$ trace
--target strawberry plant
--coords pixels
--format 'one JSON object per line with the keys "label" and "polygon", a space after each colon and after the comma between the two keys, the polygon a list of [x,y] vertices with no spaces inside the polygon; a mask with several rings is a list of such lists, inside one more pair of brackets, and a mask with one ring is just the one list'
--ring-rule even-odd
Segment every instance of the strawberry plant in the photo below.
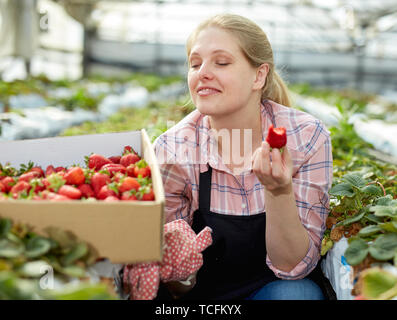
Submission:
{"label": "strawberry plant", "polygon": [[[87,277],[87,269],[96,262],[98,256],[94,248],[80,240],[70,233],[57,228],[51,227],[45,230],[47,236],[39,235],[30,227],[21,223],[15,223],[10,219],[0,217],[0,300],[7,299],[61,299],[67,292],[70,299],[78,299],[78,293],[83,289],[85,293],[85,299],[115,299],[115,294],[103,283],[92,284],[83,282]],[[65,289],[49,290],[40,287],[40,278],[44,277],[43,270],[53,269],[54,280],[66,284],[76,278],[81,279],[81,283],[73,289],[66,285]]]}

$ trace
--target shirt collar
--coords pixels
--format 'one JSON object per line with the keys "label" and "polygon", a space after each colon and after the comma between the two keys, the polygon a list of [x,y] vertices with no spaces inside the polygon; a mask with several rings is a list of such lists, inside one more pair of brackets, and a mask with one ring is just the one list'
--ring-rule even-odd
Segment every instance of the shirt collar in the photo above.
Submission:
{"label": "shirt collar", "polygon": [[[202,115],[201,119],[198,123],[197,130],[198,148],[200,153],[200,173],[208,171],[208,165],[215,169],[227,172],[232,173],[230,169],[223,163],[220,155],[216,152],[210,152],[216,149],[216,145],[217,143],[213,133],[210,129],[211,129],[209,118],[207,115]],[[262,127],[262,142],[265,138],[267,129],[271,123],[274,123],[274,117],[272,105],[269,100],[264,100],[260,106],[260,111]],[[248,172],[244,172],[245,175]]]}

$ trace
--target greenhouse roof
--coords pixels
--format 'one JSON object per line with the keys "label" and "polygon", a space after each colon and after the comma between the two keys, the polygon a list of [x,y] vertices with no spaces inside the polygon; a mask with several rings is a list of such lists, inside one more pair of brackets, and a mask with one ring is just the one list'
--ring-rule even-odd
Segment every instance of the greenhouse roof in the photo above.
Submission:
{"label": "greenhouse roof", "polygon": [[219,1],[197,0],[162,0],[132,1],[124,0],[122,1],[98,1],[93,17],[98,25],[100,34],[103,38],[125,41],[141,41],[171,43],[184,43],[188,35],[199,22],[206,17],[216,13],[225,12],[237,13],[248,17],[256,22],[266,31],[274,47],[292,49],[296,51],[309,51],[322,52],[327,51],[350,52],[356,48],[368,44],[368,54],[378,56],[397,57],[397,51],[394,47],[395,39],[397,35],[397,5],[395,1],[389,0],[380,1],[370,0],[361,1],[357,0],[344,1],[296,0],[280,0],[276,1],[254,0],[229,0]]}

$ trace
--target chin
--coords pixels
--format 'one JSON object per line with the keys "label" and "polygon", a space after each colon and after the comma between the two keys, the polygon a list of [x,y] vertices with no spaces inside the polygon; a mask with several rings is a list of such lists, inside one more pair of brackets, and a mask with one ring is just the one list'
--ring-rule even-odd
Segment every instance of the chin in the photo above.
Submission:
{"label": "chin", "polygon": [[199,112],[205,115],[209,115],[210,116],[222,114],[223,112],[222,113],[223,108],[219,104],[215,103],[199,101],[196,101],[195,104],[196,107]]}

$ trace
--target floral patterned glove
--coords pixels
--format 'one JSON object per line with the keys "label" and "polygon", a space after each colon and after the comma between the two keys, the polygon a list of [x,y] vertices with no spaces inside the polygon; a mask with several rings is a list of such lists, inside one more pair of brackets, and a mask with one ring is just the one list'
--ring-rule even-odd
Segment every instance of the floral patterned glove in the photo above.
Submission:
{"label": "floral patterned glove", "polygon": [[164,237],[163,258],[161,262],[131,264],[124,266],[123,280],[125,291],[130,293],[130,299],[135,300],[151,300],[156,297],[160,282],[179,281],[185,280],[192,274],[196,272],[201,268],[203,261],[202,251],[212,244],[211,229],[206,226],[197,236],[190,226],[184,219],[175,220],[164,225]]}

